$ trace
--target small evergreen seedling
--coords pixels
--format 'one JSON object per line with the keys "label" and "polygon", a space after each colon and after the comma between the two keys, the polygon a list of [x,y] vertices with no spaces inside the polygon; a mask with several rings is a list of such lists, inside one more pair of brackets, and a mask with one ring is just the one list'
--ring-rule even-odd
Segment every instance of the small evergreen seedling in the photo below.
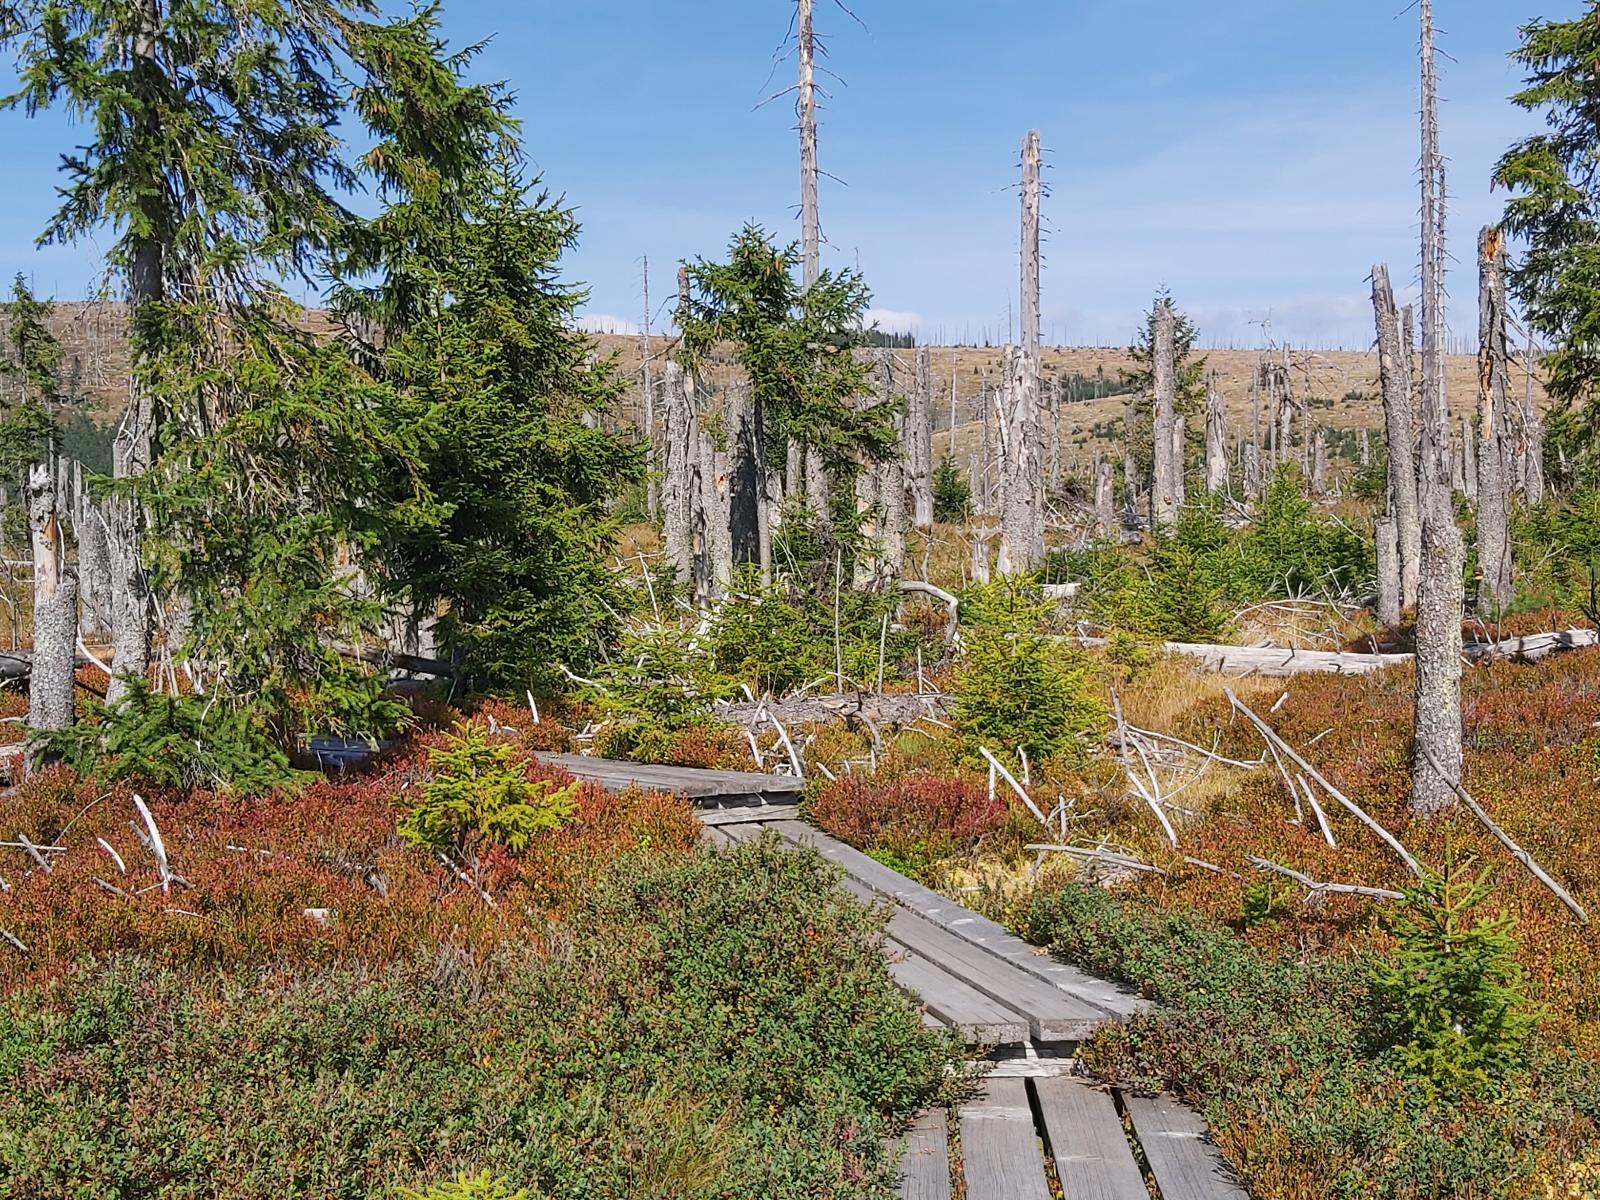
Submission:
{"label": "small evergreen seedling", "polygon": [[398,831],[408,842],[437,851],[461,850],[478,840],[505,847],[515,853],[525,850],[537,832],[559,827],[572,816],[580,783],[576,781],[561,787],[551,780],[529,779],[523,763],[514,759],[511,745],[490,743],[483,727],[468,722],[428,754],[435,775],[421,786],[422,800],[399,822]]}
{"label": "small evergreen seedling", "polygon": [[1483,1091],[1519,1063],[1535,1018],[1526,1005],[1524,972],[1516,960],[1511,917],[1503,911],[1492,916],[1474,916],[1491,894],[1488,869],[1471,875],[1472,858],[1462,864],[1447,861],[1442,873],[1430,873],[1407,894],[1407,903],[1388,918],[1388,928],[1398,941],[1393,953],[1373,966],[1372,991],[1382,1005],[1380,1022],[1397,1066],[1448,1093]]}
{"label": "small evergreen seedling", "polygon": [[971,488],[950,459],[946,456],[935,469],[932,482],[935,520],[941,523],[959,523],[965,520],[969,514],[971,502]]}

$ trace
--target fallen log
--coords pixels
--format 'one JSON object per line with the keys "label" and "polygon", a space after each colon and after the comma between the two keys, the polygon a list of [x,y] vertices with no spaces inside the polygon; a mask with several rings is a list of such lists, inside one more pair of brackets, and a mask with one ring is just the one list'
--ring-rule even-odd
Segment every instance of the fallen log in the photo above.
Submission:
{"label": "fallen log", "polygon": [[718,704],[714,714],[719,717],[746,726],[759,717],[773,717],[788,727],[856,720],[878,726],[905,726],[920,720],[939,721],[948,714],[949,697],[940,693],[862,693],[794,696],[780,701],[753,701]]}

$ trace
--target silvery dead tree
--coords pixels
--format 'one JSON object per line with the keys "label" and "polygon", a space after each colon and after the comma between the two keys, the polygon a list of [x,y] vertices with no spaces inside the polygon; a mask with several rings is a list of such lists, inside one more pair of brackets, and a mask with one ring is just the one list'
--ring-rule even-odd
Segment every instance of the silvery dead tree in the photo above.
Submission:
{"label": "silvery dead tree", "polygon": [[1263,491],[1263,484],[1259,444],[1255,441],[1249,441],[1243,444],[1241,454],[1241,469],[1242,485],[1246,496],[1252,499],[1259,499]]}
{"label": "silvery dead tree", "polygon": [[641,406],[640,420],[642,444],[645,456],[646,484],[646,513],[653,522],[659,516],[659,485],[656,456],[655,435],[654,385],[652,363],[651,318],[648,257],[644,256],[642,265],[643,295]]}
{"label": "silvery dead tree", "polygon": [[1207,491],[1215,495],[1224,494],[1228,485],[1227,439],[1224,401],[1216,373],[1212,371],[1208,380],[1206,416],[1205,473]]}
{"label": "silvery dead tree", "polygon": [[1408,332],[1410,321],[1403,322],[1397,309],[1387,267],[1379,263],[1372,268],[1372,293],[1376,327],[1380,379],[1385,421],[1384,432],[1387,461],[1387,510],[1396,522],[1398,540],[1398,588],[1403,609],[1416,605],[1421,553],[1421,527],[1411,385],[1411,349]]}
{"label": "silvery dead tree", "polygon": [[1175,316],[1169,304],[1157,303],[1154,313],[1152,328],[1152,396],[1153,460],[1150,521],[1152,531],[1169,533],[1176,528],[1179,512],[1178,483],[1181,461],[1174,456],[1176,420]]}
{"label": "silvery dead tree", "polygon": [[1096,531],[1100,537],[1109,538],[1120,536],[1121,528],[1115,502],[1114,485],[1114,467],[1110,461],[1101,461],[1097,455],[1094,470],[1094,504]]}
{"label": "silvery dead tree", "polygon": [[26,490],[31,534],[33,577],[33,634],[34,658],[29,687],[28,728],[32,731],[51,731],[71,727],[74,718],[73,705],[74,676],[78,628],[77,583],[66,570],[65,535],[62,524],[62,497],[51,462],[48,458],[31,466]]}
{"label": "silvery dead tree", "polygon": [[1322,497],[1327,494],[1329,487],[1329,472],[1326,431],[1318,425],[1311,440],[1311,455],[1310,488],[1312,496]]}
{"label": "silvery dead tree", "polygon": [[1402,617],[1401,594],[1400,544],[1397,519],[1391,514],[1378,517],[1375,526],[1375,547],[1377,579],[1375,614],[1379,622],[1391,629],[1399,626]]}
{"label": "silvery dead tree", "polygon": [[1358,464],[1363,469],[1371,466],[1371,448],[1370,431],[1364,428],[1360,430],[1358,442]]}
{"label": "silvery dead tree", "polygon": [[1478,486],[1477,455],[1477,444],[1470,417],[1466,413],[1462,413],[1459,418],[1461,435],[1460,440],[1460,451],[1456,458],[1460,466],[1459,483],[1459,492],[1470,499],[1476,497]]}
{"label": "silvery dead tree", "polygon": [[1043,467],[1040,443],[1040,218],[1041,196],[1039,133],[1030,129],[1024,141],[1022,155],[1021,238],[1021,347],[1008,353],[1006,377],[1006,418],[1002,441],[1002,502],[1000,543],[997,565],[1001,575],[1033,571],[1043,559]]}
{"label": "silvery dead tree", "polygon": [[1497,616],[1508,608],[1514,598],[1510,533],[1510,502],[1512,463],[1506,299],[1506,255],[1503,232],[1492,224],[1481,231],[1479,241],[1480,302],[1479,313],[1479,425],[1482,440],[1476,468],[1477,552],[1481,581],[1478,595],[1480,611]]}
{"label": "silvery dead tree", "polygon": [[912,521],[918,530],[931,531],[934,523],[932,442],[933,404],[930,352],[925,346],[917,350],[914,384],[906,410],[905,467],[912,499]]}
{"label": "silvery dead tree", "polygon": [[1124,402],[1123,431],[1123,476],[1124,486],[1123,507],[1127,514],[1136,514],[1140,508],[1140,480],[1137,460],[1134,448],[1134,431],[1136,427],[1137,409],[1134,397],[1130,395]]}
{"label": "silvery dead tree", "polygon": [[[880,461],[860,464],[856,476],[855,486],[861,545],[855,564],[854,581],[859,588],[897,578],[904,567],[906,510],[904,469],[898,457],[890,456]],[[894,358],[890,349],[880,347],[872,351],[874,399],[879,402],[890,402],[895,395]],[[896,418],[898,424],[905,420],[902,415]]]}
{"label": "silvery dead tree", "polygon": [[670,360],[664,367],[665,410],[663,419],[664,471],[662,494],[664,552],[679,581],[688,584],[694,580],[694,522],[700,488],[698,458],[699,444],[697,410],[693,377],[681,364]]}
{"label": "silvery dead tree", "polygon": [[1534,378],[1535,346],[1531,332],[1527,339],[1524,357],[1525,388],[1521,416],[1521,439],[1520,443],[1521,485],[1524,501],[1531,506],[1542,503],[1545,489],[1544,466],[1544,435],[1542,419],[1535,402]]}
{"label": "silvery dead tree", "polygon": [[1454,804],[1454,788],[1459,785],[1463,752],[1461,704],[1464,546],[1456,521],[1452,493],[1445,360],[1445,186],[1437,117],[1437,85],[1432,0],[1420,0],[1421,41],[1422,239],[1422,307],[1423,347],[1419,494],[1422,547],[1416,628],[1413,783],[1411,807],[1420,814],[1435,814]]}

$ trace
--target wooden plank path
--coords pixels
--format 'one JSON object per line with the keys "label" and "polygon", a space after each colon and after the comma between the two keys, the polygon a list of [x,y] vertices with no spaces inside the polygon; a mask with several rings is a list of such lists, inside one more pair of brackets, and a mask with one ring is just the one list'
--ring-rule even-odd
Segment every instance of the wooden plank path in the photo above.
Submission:
{"label": "wooden plank path", "polygon": [[788,847],[812,849],[841,869],[843,887],[864,900],[890,905],[886,947],[890,972],[898,984],[922,1003],[925,1023],[957,1030],[970,1044],[1014,1056],[998,1064],[972,1099],[953,1114],[938,1108],[921,1115],[905,1137],[901,1200],[1053,1200],[1247,1200],[1207,1138],[1200,1117],[1172,1101],[1117,1095],[1070,1075],[1071,1047],[1105,1025],[1124,1021],[1145,1007],[1137,995],[1042,954],[998,925],[798,820],[799,780],[787,777],[639,765],[571,755],[543,754],[540,759],[609,788],[675,791],[694,800],[708,842],[725,847],[774,835]]}

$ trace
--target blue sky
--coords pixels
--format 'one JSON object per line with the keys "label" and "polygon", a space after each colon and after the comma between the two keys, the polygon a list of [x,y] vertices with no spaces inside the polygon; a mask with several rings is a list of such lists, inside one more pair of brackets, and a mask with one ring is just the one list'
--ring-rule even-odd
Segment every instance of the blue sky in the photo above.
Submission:
{"label": "blue sky", "polygon": [[[1046,152],[1045,336],[1054,343],[1125,343],[1155,288],[1168,285],[1211,343],[1256,345],[1269,311],[1275,336],[1313,345],[1365,345],[1371,337],[1366,278],[1373,261],[1388,261],[1399,284],[1415,278],[1417,23],[1405,0],[985,0],[850,0],[865,29],[829,0],[816,0],[833,79],[820,133],[822,188],[825,264],[864,270],[881,323],[932,338],[1004,339],[1016,292],[1017,156],[1026,129],[1040,128]],[[793,80],[793,57],[773,65],[794,7],[789,0],[446,0],[446,30],[460,42],[493,35],[478,71],[515,87],[529,152],[548,185],[575,206],[585,229],[567,272],[590,285],[589,322],[629,330],[641,320],[641,261],[650,259],[654,300],[665,299],[679,258],[717,254],[746,220],[797,238],[798,159],[791,99],[756,104]],[[1475,335],[1475,233],[1504,203],[1487,184],[1494,160],[1536,120],[1506,102],[1520,79],[1506,57],[1526,19],[1573,15],[1579,0],[1435,0],[1441,32],[1444,151],[1450,158],[1453,330]],[[0,210],[0,278],[22,269],[43,293],[78,296],[97,278],[96,247],[34,249],[33,238],[52,208],[56,155],[71,127],[0,114],[11,198]]]}

